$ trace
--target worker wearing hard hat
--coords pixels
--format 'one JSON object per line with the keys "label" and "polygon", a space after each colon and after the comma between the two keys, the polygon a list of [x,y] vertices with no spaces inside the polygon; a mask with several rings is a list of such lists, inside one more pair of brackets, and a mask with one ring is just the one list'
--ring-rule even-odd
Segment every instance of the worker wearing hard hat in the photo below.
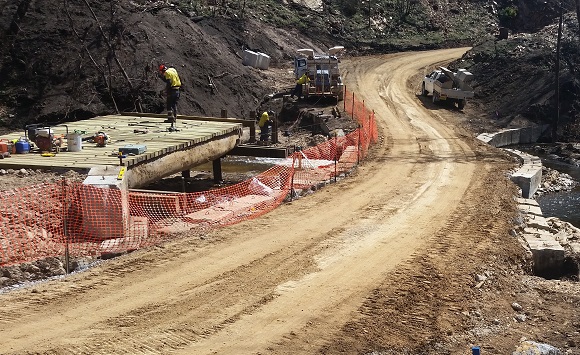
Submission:
{"label": "worker wearing hard hat", "polygon": [[310,81],[309,75],[309,71],[305,71],[301,77],[296,81],[296,85],[291,95],[291,98],[294,98],[295,94],[300,100],[302,97],[303,89],[303,85],[309,83]]}
{"label": "worker wearing hard hat", "polygon": [[260,142],[266,142],[269,140],[270,130],[270,126],[272,125],[274,116],[274,112],[272,111],[265,111],[261,116],[258,125],[260,129]]}
{"label": "worker wearing hard hat", "polygon": [[166,97],[167,119],[165,122],[172,123],[172,124],[176,122],[177,110],[177,103],[179,99],[180,95],[181,83],[179,76],[175,68],[166,67],[163,63],[159,67],[159,76],[166,84]]}

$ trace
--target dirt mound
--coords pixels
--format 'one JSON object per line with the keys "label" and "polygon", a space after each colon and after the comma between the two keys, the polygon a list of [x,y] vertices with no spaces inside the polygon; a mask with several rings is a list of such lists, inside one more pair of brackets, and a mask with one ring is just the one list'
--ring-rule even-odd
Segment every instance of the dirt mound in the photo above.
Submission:
{"label": "dirt mound", "polygon": [[[163,112],[165,100],[158,94],[164,83],[157,78],[157,67],[160,62],[177,68],[183,83],[183,91],[178,110],[183,114],[217,116],[225,109],[234,117],[246,116],[259,105],[263,97],[284,81],[292,83],[292,74],[287,70],[277,69],[276,75],[266,75],[260,70],[242,65],[242,56],[245,49],[263,52],[271,56],[271,67],[280,67],[290,63],[291,55],[299,48],[321,45],[305,40],[297,33],[264,26],[251,18],[240,20],[218,17],[192,17],[173,6],[156,2],[93,2],[89,8],[88,3],[49,0],[41,2],[7,1],[0,16],[0,28],[5,29],[0,35],[3,45],[0,49],[0,109],[9,115],[3,123],[8,126],[17,126],[34,121],[69,121],[122,111]],[[209,85],[210,76],[216,86],[212,89]]]}
{"label": "dirt mound", "polygon": [[558,126],[559,139],[566,141],[577,140],[580,136],[576,119],[579,113],[578,108],[580,93],[577,68],[580,58],[576,36],[578,25],[575,15],[569,14],[565,17],[562,44],[559,82],[560,86],[559,103],[560,108],[558,113],[557,106],[555,70],[556,66],[556,43],[558,28],[557,23],[547,26],[537,33],[512,33],[506,41],[497,39],[481,42],[459,60],[453,63],[454,68],[466,68],[476,76],[474,85],[476,96],[472,103],[482,114],[481,130],[494,130],[527,126],[538,124],[551,124],[557,115],[560,116]]}

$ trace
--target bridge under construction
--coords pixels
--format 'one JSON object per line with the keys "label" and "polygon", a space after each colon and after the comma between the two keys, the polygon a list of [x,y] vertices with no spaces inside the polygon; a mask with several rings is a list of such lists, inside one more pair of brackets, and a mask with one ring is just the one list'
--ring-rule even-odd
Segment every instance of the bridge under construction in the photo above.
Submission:
{"label": "bridge under construction", "polygon": [[[228,154],[284,157],[288,154],[285,150],[242,144],[255,141],[255,121],[227,118],[188,116],[178,116],[176,125],[164,122],[165,116],[153,114],[129,113],[125,114],[101,116],[65,124],[45,125],[30,125],[22,132],[15,132],[1,137],[10,146],[13,154],[0,161],[0,168],[7,169],[31,168],[36,169],[60,169],[87,172],[92,168],[102,166],[124,166],[125,178],[129,188],[137,188],[178,172],[188,172],[192,167],[209,162],[214,162],[214,175],[216,168],[220,169],[220,158]],[[30,148],[21,148],[28,143]]]}

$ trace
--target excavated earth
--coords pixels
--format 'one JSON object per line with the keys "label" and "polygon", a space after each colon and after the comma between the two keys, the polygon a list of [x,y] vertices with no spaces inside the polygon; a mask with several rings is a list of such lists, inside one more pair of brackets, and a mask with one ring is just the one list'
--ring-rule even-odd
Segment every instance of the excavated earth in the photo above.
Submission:
{"label": "excavated earth", "polygon": [[[482,105],[469,105],[462,111],[435,105],[418,95],[422,76],[438,65],[445,65],[462,56],[466,49],[348,58],[343,61],[345,83],[376,112],[381,137],[367,158],[350,177],[285,205],[258,219],[198,235],[179,235],[173,242],[97,263],[74,274],[6,289],[0,294],[0,354],[107,354],[140,353],[163,354],[268,354],[466,354],[477,344],[484,354],[511,354],[524,339],[551,344],[567,354],[580,354],[580,285],[575,279],[547,280],[531,275],[530,256],[517,238],[521,221],[514,199],[518,192],[507,176],[518,164],[509,156],[474,139],[474,133],[498,128]],[[264,28],[263,36],[211,17],[188,23],[175,22],[170,10],[143,2],[141,13],[122,10],[117,32],[134,40],[134,52],[117,54],[141,94],[119,103],[121,110],[134,109],[138,98],[148,112],[162,112],[163,103],[156,93],[163,87],[150,69],[160,60],[179,67],[186,84],[181,105],[183,113],[217,115],[224,108],[241,118],[269,103],[263,98],[274,91],[288,90],[292,85],[289,53],[296,48],[324,46],[302,39],[299,34]],[[110,112],[109,102],[97,69],[86,69],[80,77],[78,68],[94,67],[60,4],[45,7],[31,0],[28,21],[43,21],[37,29],[19,24],[31,54],[42,40],[51,44],[48,56],[20,56],[22,62],[2,73],[25,87],[11,86],[1,94],[19,103],[15,112],[0,106],[4,123],[8,125],[42,116],[72,119]],[[84,176],[73,172],[1,171],[1,190],[67,178],[81,180]],[[0,281],[27,280],[41,269],[56,276],[64,271],[60,260],[46,260],[40,265],[3,267]],[[241,46],[272,54],[272,67],[265,71],[239,66]],[[74,28],[81,28],[83,4],[68,2]],[[17,42],[1,48],[3,58],[20,53]],[[42,75],[67,62],[57,78]],[[90,53],[98,53],[106,45],[100,41],[89,45]],[[39,94],[47,95],[38,105],[26,105]],[[120,88],[125,80],[118,71],[112,78]],[[207,76],[213,76],[218,88],[212,93]],[[17,73],[34,74],[38,81],[33,83]],[[106,13],[107,1],[94,4]],[[93,23],[84,32],[98,31]],[[80,58],[72,65],[64,58]],[[15,10],[6,5],[3,15]]]}
{"label": "excavated earth", "polygon": [[510,354],[524,339],[548,343],[572,354],[580,352],[580,288],[576,281],[546,280],[530,275],[529,257],[515,234],[518,219],[514,198],[518,192],[506,174],[517,165],[507,154],[476,141],[466,125],[473,114],[469,108],[462,112],[438,106],[418,96],[418,82],[428,68],[461,56],[467,49],[388,55],[344,60],[345,80],[376,112],[381,134],[369,157],[352,176],[304,198],[285,204],[263,217],[204,234],[184,236],[160,247],[142,250],[96,265],[86,271],[6,292],[0,295],[2,353],[83,353],[102,354],[140,352],[166,354],[217,353],[255,353],[294,354],[298,353],[463,354],[478,344],[486,354]]}

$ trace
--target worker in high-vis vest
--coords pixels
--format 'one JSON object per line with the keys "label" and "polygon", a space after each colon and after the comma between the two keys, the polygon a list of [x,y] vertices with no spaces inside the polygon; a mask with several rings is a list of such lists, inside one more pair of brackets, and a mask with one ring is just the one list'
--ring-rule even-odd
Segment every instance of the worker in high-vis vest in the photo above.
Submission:
{"label": "worker in high-vis vest", "polygon": [[178,74],[175,68],[167,67],[162,63],[159,67],[159,76],[166,84],[166,97],[167,119],[165,122],[172,123],[172,124],[176,122],[177,110],[177,103],[180,97],[181,82]]}
{"label": "worker in high-vis vest", "polygon": [[270,126],[271,128],[273,122],[274,112],[272,111],[265,111],[261,116],[258,125],[260,129],[260,139],[258,139],[262,142],[266,142],[269,140],[270,132]]}
{"label": "worker in high-vis vest", "polygon": [[303,89],[303,85],[309,83],[310,81],[309,75],[309,71],[305,71],[301,77],[296,81],[296,85],[291,95],[291,98],[294,98],[295,94],[300,100],[302,97]]}

